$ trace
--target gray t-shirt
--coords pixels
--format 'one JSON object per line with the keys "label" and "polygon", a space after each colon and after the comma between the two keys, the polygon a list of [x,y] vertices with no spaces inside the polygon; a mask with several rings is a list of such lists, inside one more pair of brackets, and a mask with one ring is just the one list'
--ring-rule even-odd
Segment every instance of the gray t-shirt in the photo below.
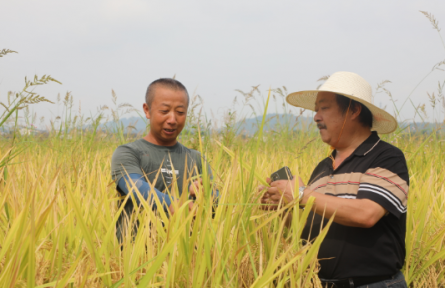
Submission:
{"label": "gray t-shirt", "polygon": [[[187,190],[190,183],[190,178],[202,173],[202,167],[201,154],[197,151],[186,147],[178,142],[173,146],[159,146],[151,143],[142,138],[133,142],[119,146],[115,151],[112,157],[111,170],[111,174],[112,178],[117,184],[123,176],[133,173],[143,175],[148,182],[154,184],[155,188],[164,193],[171,191],[173,179],[173,172],[176,176],[178,190],[181,196],[183,189],[183,184],[188,185],[184,187]],[[153,182],[158,174],[156,183]],[[211,175],[210,168],[208,173]]]}

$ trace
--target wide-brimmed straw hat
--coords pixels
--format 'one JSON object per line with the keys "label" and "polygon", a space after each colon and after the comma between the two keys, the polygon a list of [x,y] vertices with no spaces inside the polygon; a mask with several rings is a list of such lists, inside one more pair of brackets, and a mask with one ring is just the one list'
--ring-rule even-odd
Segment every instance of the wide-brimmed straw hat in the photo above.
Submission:
{"label": "wide-brimmed straw hat", "polygon": [[383,109],[379,108],[373,104],[372,89],[369,83],[357,74],[350,72],[336,72],[330,76],[326,82],[317,90],[309,90],[292,93],[286,97],[286,101],[293,106],[300,107],[314,111],[315,107],[316,98],[319,92],[330,92],[341,95],[361,103],[369,109],[373,117],[372,130],[382,134],[390,133],[396,130],[397,126],[397,122],[395,118]]}

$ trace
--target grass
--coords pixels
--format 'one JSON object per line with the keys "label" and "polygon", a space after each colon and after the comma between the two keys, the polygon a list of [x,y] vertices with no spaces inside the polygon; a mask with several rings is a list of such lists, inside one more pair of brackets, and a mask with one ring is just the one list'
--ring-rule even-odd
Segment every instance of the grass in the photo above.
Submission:
{"label": "grass", "polygon": [[[156,215],[147,207],[136,214],[142,226],[132,244],[128,236],[121,252],[115,234],[115,223],[119,212],[117,206],[118,196],[110,176],[110,157],[121,139],[116,135],[102,139],[96,134],[74,135],[74,129],[71,139],[52,136],[40,139],[30,135],[17,141],[15,149],[26,148],[9,163],[0,185],[0,287],[285,287],[286,283],[292,287],[317,287],[317,249],[322,237],[313,243],[304,245],[300,238],[301,228],[308,215],[297,209],[290,210],[296,220],[290,229],[285,228],[281,219],[286,209],[275,212],[265,212],[259,209],[256,187],[272,171],[286,165],[299,172],[303,179],[308,179],[317,162],[327,156],[328,150],[314,131],[283,134],[268,132],[261,137],[252,138],[234,137],[229,145],[223,146],[218,143],[219,135],[204,138],[204,142],[195,134],[184,135],[181,140],[184,145],[201,147],[215,174],[215,182],[223,196],[212,220],[211,199],[201,196],[209,193],[203,190],[198,199],[194,216],[183,208],[170,219],[163,215]],[[401,148],[407,157],[411,178],[406,242],[407,250],[406,264],[402,271],[413,287],[442,287],[445,283],[445,237],[445,171],[441,168],[445,160],[445,140],[438,134],[414,134],[405,131],[382,138]],[[0,144],[0,156],[8,153],[11,142],[3,140]]]}

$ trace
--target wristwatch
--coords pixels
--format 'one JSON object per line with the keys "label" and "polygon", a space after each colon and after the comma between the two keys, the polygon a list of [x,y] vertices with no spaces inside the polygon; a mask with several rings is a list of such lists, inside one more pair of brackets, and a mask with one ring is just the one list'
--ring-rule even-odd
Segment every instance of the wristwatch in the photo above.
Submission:
{"label": "wristwatch", "polygon": [[304,190],[307,188],[304,186],[300,186],[299,189],[299,200],[298,198],[299,202],[300,202],[303,197],[304,193]]}

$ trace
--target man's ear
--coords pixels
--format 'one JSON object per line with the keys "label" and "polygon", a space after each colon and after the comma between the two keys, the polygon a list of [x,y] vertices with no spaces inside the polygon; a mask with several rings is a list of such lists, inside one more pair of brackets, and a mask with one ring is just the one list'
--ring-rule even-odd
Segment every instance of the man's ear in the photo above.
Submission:
{"label": "man's ear", "polygon": [[143,106],[143,110],[147,119],[150,119],[150,109],[146,103],[144,103]]}
{"label": "man's ear", "polygon": [[362,110],[362,106],[356,104],[351,107],[351,120],[353,119],[357,119],[359,116]]}

